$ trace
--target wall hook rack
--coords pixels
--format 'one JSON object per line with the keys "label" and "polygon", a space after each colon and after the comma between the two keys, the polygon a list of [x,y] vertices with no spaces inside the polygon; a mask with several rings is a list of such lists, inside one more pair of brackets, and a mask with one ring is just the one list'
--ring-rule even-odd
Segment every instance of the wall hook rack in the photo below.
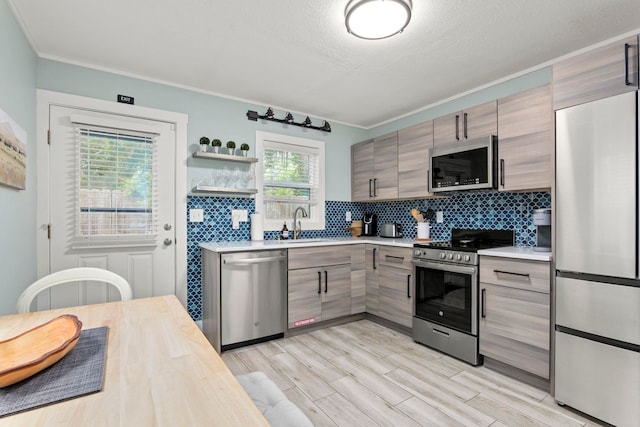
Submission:
{"label": "wall hook rack", "polygon": [[264,115],[259,115],[256,111],[248,110],[247,115],[248,120],[256,121],[259,119],[267,120],[301,127],[313,129],[325,132],[331,132],[331,127],[329,123],[325,120],[322,126],[313,126],[311,119],[307,115],[303,122],[295,122],[293,116],[290,112],[287,112],[283,119],[279,119],[274,116],[274,113],[271,107],[268,108]]}

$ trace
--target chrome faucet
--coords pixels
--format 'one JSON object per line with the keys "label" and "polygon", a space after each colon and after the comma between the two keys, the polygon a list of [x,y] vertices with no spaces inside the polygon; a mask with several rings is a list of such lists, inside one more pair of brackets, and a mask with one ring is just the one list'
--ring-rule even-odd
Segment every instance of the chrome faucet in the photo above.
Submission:
{"label": "chrome faucet", "polygon": [[297,215],[298,211],[302,210],[302,214],[303,218],[308,216],[307,211],[303,208],[304,207],[298,206],[294,212],[293,219],[294,230],[293,231],[293,239],[299,239],[302,230],[300,221],[297,221]]}

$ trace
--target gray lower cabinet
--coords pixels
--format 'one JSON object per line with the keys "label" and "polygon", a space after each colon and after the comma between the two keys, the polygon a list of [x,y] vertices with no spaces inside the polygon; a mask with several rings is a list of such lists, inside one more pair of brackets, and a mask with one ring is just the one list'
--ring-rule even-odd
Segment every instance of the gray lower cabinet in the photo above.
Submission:
{"label": "gray lower cabinet", "polygon": [[480,354],[546,379],[550,377],[550,262],[521,260],[488,256],[480,256],[480,263]]}
{"label": "gray lower cabinet", "polygon": [[378,274],[378,316],[407,327],[412,327],[414,285],[412,258],[412,249],[386,246],[379,246],[379,256],[377,260]]}
{"label": "gray lower cabinet", "polygon": [[365,272],[366,294],[366,312],[375,315],[379,315],[379,287],[378,283],[379,261],[379,245],[367,244],[365,246]]}
{"label": "gray lower cabinet", "polygon": [[351,260],[352,252],[350,245],[342,246],[325,246],[289,249],[288,269],[288,328],[294,328],[351,314],[352,266]]}
{"label": "gray lower cabinet", "polygon": [[366,278],[365,259],[366,261],[365,245],[361,244],[351,245],[351,314],[358,314],[366,312]]}

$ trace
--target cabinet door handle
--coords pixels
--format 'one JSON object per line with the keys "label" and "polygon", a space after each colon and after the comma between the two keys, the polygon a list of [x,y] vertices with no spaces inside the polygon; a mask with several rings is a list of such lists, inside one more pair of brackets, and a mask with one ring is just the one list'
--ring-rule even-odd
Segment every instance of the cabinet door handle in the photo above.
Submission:
{"label": "cabinet door handle", "polygon": [[374,270],[377,269],[376,260],[376,256],[377,248],[374,248],[373,251],[372,258],[373,264],[373,268]]}
{"label": "cabinet door handle", "polygon": [[632,85],[632,83],[629,79],[629,51],[630,47],[631,47],[629,43],[625,43],[625,85],[630,86],[628,85]]}
{"label": "cabinet door handle", "polygon": [[326,270],[324,271],[325,279],[325,288],[324,292],[327,293],[328,291],[328,274]]}
{"label": "cabinet door handle", "polygon": [[456,134],[455,132],[456,140],[458,141],[460,140],[459,135],[459,115],[456,115],[455,118],[455,122]]}
{"label": "cabinet door handle", "polygon": [[372,181],[374,180],[370,179],[369,180],[369,197],[373,197],[372,190]]}
{"label": "cabinet door handle", "polygon": [[377,197],[377,178],[374,178],[373,181],[373,193],[374,197]]}
{"label": "cabinet door handle", "polygon": [[321,294],[322,292],[321,277],[321,273],[322,272],[318,271],[318,294]]}
{"label": "cabinet door handle", "polygon": [[482,318],[486,318],[486,288],[483,288],[481,292],[481,316]]}
{"label": "cabinet door handle", "polygon": [[410,288],[411,278],[411,274],[410,274],[408,275],[407,276],[407,298],[411,298]]}
{"label": "cabinet door handle", "polygon": [[500,159],[500,184],[504,189],[504,174],[505,164],[504,159]]}
{"label": "cabinet door handle", "polygon": [[528,273],[520,273],[505,271],[501,270],[497,270],[493,269],[494,273],[499,274],[506,274],[519,276],[524,277],[530,277],[530,274]]}
{"label": "cabinet door handle", "polygon": [[468,113],[463,113],[463,133],[464,139],[466,139],[468,138],[467,127],[467,119]]}

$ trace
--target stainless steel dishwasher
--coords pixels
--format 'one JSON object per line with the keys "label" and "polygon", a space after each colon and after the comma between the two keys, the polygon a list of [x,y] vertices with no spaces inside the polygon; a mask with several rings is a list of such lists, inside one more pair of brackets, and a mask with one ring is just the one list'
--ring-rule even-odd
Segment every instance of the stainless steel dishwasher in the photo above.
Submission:
{"label": "stainless steel dishwasher", "polygon": [[221,347],[223,351],[253,343],[283,336],[286,326],[287,304],[287,250],[269,250],[221,254],[221,287],[220,291],[221,329]]}

